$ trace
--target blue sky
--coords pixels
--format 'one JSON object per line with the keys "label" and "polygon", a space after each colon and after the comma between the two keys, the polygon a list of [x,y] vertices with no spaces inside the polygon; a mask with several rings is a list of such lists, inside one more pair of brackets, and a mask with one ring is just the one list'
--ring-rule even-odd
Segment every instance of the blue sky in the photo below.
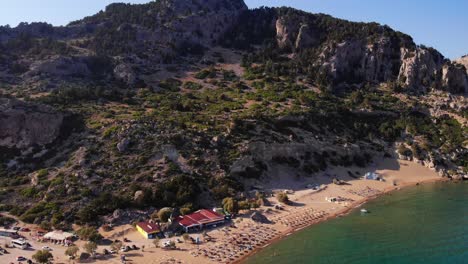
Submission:
{"label": "blue sky", "polygon": [[[468,53],[468,0],[328,0],[244,0],[250,8],[262,6],[290,6],[315,13],[324,13],[349,20],[369,22],[374,21],[388,25],[395,29],[411,35],[417,43],[434,47],[450,58],[456,58]],[[0,4],[0,25],[9,24],[14,27],[20,22],[46,21],[55,25],[64,25],[71,21],[93,14],[102,9],[108,4],[119,0],[8,0],[3,0]],[[119,2],[144,3],[149,0],[122,0]]]}

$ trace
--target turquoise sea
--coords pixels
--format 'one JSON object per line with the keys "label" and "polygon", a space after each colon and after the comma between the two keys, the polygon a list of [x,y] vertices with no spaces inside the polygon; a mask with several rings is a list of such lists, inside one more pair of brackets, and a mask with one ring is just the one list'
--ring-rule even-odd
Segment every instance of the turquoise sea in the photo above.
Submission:
{"label": "turquoise sea", "polygon": [[449,182],[426,184],[402,189],[380,197],[362,206],[371,212],[364,216],[358,209],[345,216],[328,221],[302,230],[264,249],[248,259],[246,264],[297,264],[302,263],[321,264],[382,263],[441,264],[468,263],[468,182],[456,183]]}

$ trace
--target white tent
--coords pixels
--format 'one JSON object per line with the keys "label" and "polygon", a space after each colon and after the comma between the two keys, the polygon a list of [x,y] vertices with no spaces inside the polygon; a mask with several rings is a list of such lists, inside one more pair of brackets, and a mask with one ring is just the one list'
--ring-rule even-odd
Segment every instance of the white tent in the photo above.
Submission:
{"label": "white tent", "polygon": [[58,231],[53,231],[44,235],[44,237],[45,239],[58,240],[60,241],[68,239],[74,236],[73,235],[73,234],[68,232]]}

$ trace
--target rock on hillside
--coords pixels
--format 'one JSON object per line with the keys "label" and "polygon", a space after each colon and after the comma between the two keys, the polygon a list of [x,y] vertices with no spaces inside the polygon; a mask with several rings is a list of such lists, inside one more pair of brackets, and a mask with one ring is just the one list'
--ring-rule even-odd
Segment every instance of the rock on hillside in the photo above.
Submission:
{"label": "rock on hillside", "polygon": [[456,60],[455,61],[455,62],[460,64],[464,66],[465,66],[466,71],[468,72],[468,55],[464,55],[466,56],[463,56],[460,58]]}
{"label": "rock on hillside", "polygon": [[0,98],[0,147],[23,149],[36,146],[43,146],[54,142],[59,136],[64,119],[64,115],[55,111],[50,107],[44,105],[27,103],[14,99]]}

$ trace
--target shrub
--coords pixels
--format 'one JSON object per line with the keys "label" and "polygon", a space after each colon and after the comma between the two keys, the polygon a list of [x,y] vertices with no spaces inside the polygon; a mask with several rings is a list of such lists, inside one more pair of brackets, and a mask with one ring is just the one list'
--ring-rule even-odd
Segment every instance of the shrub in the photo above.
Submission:
{"label": "shrub", "polygon": [[67,248],[65,252],[65,255],[73,257],[77,257],[76,256],[79,251],[79,248],[76,246],[72,246],[68,248]]}
{"label": "shrub", "polygon": [[183,88],[190,90],[200,90],[203,86],[200,84],[193,82],[189,81],[184,83]]}
{"label": "shrub", "polygon": [[223,199],[222,203],[224,211],[229,212],[227,213],[234,214],[238,212],[238,210],[239,210],[237,201],[232,198],[233,197],[228,197]]}
{"label": "shrub", "polygon": [[289,203],[289,198],[287,194],[283,192],[281,192],[277,194],[276,197],[278,201],[285,204]]}
{"label": "shrub", "polygon": [[96,242],[102,239],[102,237],[96,229],[92,227],[83,227],[77,231],[77,235],[79,236],[81,240]]}
{"label": "shrub", "polygon": [[173,209],[171,208],[161,208],[163,209],[159,210],[157,214],[160,221],[165,223],[166,221],[167,223],[173,211]]}
{"label": "shrub", "polygon": [[53,258],[53,256],[49,251],[45,250],[38,250],[32,257],[33,259],[39,263],[48,263],[51,258]]}

